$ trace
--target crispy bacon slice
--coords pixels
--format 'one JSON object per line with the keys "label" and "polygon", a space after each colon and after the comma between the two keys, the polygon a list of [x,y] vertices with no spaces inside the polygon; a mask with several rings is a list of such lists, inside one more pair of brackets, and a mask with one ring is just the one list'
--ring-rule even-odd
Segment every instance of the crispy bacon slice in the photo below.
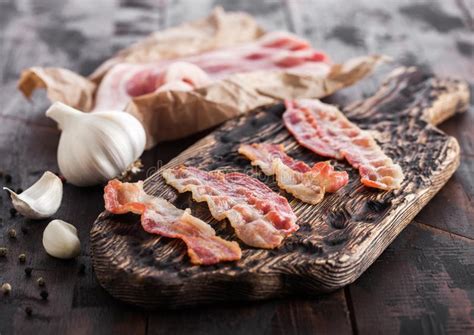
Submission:
{"label": "crispy bacon slice", "polygon": [[187,246],[191,263],[207,265],[214,264],[224,261],[231,261],[241,259],[241,251],[238,244],[234,242],[227,241],[217,236],[214,230],[211,226],[199,219],[191,215],[189,209],[185,210],[179,209],[164,199],[148,195],[143,191],[143,182],[131,183],[123,183],[117,180],[111,180],[104,189],[105,208],[112,213],[117,214],[124,214],[130,212],[141,215],[141,222],[144,230],[150,233],[183,240]]}
{"label": "crispy bacon slice", "polygon": [[239,147],[238,152],[246,157],[250,160],[252,165],[259,166],[266,175],[275,175],[278,186],[304,202],[312,204],[317,204],[323,199],[325,192],[335,192],[348,183],[348,174],[344,171],[342,172],[334,171],[333,167],[327,162],[318,162],[312,167],[301,161],[295,160],[286,154],[284,146],[276,144],[261,143],[259,144],[243,144]]}
{"label": "crispy bacon slice", "polygon": [[354,167],[358,169],[361,176],[361,181],[365,186],[386,190],[390,190],[399,188],[404,177],[401,167],[385,154],[369,132],[362,130],[350,121],[335,107],[316,100],[303,99],[296,101],[286,101],[287,109],[283,116],[284,123],[287,128],[301,145],[322,156],[340,159],[344,158]]}
{"label": "crispy bacon slice", "polygon": [[206,172],[193,167],[181,166],[165,170],[162,175],[168,183],[182,193],[190,191],[197,202],[207,202],[212,216],[218,220],[229,219],[230,223],[241,240],[248,245],[261,248],[274,248],[280,245],[284,237],[288,236],[300,227],[295,223],[297,218],[286,199],[274,192],[263,183],[242,173],[223,173],[219,171]]}
{"label": "crispy bacon slice", "polygon": [[328,73],[330,68],[328,57],[324,54],[313,49],[307,41],[289,33],[279,32],[273,32],[265,35],[257,41],[230,48],[212,51],[198,55],[172,60],[166,60],[153,63],[141,64],[122,63],[114,66],[102,80],[97,92],[95,110],[102,110],[106,109],[119,110],[124,109],[131,98],[158,91],[169,90],[176,90],[185,91],[204,86],[233,74],[261,70],[282,70],[300,73],[314,73],[324,75]]}

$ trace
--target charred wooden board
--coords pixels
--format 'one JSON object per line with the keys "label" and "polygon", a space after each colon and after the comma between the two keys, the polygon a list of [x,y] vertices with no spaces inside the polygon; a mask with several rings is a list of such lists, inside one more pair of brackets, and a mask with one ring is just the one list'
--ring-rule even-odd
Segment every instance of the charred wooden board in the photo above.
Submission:
{"label": "charred wooden board", "polygon": [[[282,124],[283,104],[260,109],[238,119],[230,121],[173,160],[163,168],[184,164],[195,166],[207,170],[243,171],[262,180],[273,189],[287,197],[299,218],[300,229],[276,250],[253,249],[242,244],[243,256],[240,261],[210,266],[194,266],[189,263],[184,242],[149,234],[141,228],[138,216],[115,216],[105,212],[99,216],[91,231],[91,241],[95,271],[101,285],[117,298],[144,307],[176,307],[221,301],[258,300],[298,293],[308,294],[333,290],[353,282],[361,275],[446,182],[459,165],[459,145],[455,139],[446,135],[434,126],[457,112],[465,110],[468,102],[468,89],[465,83],[454,80],[442,80],[413,69],[402,68],[395,71],[372,97],[343,108],[346,115],[362,128],[376,131],[378,140],[386,153],[402,166],[406,177],[401,189],[393,192],[383,192],[361,186],[357,172],[344,162],[334,161],[337,170],[346,170],[350,175],[350,183],[337,193],[327,195],[321,203],[314,206],[303,203],[278,189],[274,180],[265,176],[237,153],[238,144],[265,141],[284,144],[291,156],[309,163],[324,159],[298,145]],[[166,185],[159,171],[146,180],[145,188],[148,193],[166,198],[181,208],[191,207],[193,214],[209,222],[221,237],[231,240],[238,240],[227,222],[218,222],[212,219],[206,205],[193,202],[190,194],[180,194]]]}

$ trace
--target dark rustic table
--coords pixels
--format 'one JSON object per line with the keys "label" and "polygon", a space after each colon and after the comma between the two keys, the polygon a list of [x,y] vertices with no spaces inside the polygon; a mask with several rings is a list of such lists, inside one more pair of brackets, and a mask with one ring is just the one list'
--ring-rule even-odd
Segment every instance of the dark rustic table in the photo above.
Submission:
{"label": "dark rustic table", "polygon": [[[99,286],[91,266],[88,236],[91,224],[103,208],[102,188],[77,188],[66,184],[63,204],[56,216],[78,226],[82,245],[81,257],[70,261],[56,260],[44,253],[41,242],[42,232],[47,222],[33,222],[10,214],[10,202],[6,193],[0,197],[0,245],[9,248],[8,256],[0,259],[0,282],[11,282],[12,292],[7,296],[0,295],[0,334],[99,333],[128,334],[154,333],[241,334],[260,333],[385,334],[398,333],[435,334],[474,333],[474,149],[473,108],[468,113],[454,117],[441,125],[441,129],[459,140],[462,150],[461,166],[447,184],[383,254],[354,284],[330,294],[318,297],[302,297],[266,302],[196,308],[191,310],[146,312],[116,301]],[[127,0],[68,1],[62,0],[0,0],[0,169],[3,173],[0,183],[16,188],[26,188],[46,170],[57,171],[56,154],[59,133],[54,124],[42,115],[49,105],[44,93],[35,94],[34,103],[28,103],[15,88],[21,69],[34,65],[67,67],[86,75],[117,50],[153,31],[207,15],[213,6],[221,5],[228,10],[245,10],[256,16],[263,26],[269,29],[288,29],[306,37],[338,61],[369,53],[382,53],[392,56],[400,64],[421,66],[441,76],[453,76],[474,82],[474,29],[472,0],[434,1],[310,1],[306,0],[284,1],[183,0],[179,1]],[[166,162],[200,137],[195,137],[160,145],[145,154],[143,160],[147,169],[141,177],[153,172],[159,164]],[[337,94],[337,103],[347,103],[372,93],[386,71]],[[14,241],[6,234],[10,228],[16,229],[18,236]],[[36,282],[39,277],[44,277],[47,286],[40,288]],[[26,264],[19,263],[17,256],[26,252]],[[43,289],[49,293],[48,300],[42,300],[40,294]],[[32,267],[32,277],[25,276],[25,267]],[[28,306],[33,311],[29,317],[25,311]]]}

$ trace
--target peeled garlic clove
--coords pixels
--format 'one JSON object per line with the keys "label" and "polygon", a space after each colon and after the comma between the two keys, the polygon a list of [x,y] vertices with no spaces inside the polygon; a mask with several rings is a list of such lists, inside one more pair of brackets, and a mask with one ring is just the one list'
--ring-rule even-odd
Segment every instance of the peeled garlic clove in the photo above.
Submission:
{"label": "peeled garlic clove", "polygon": [[64,259],[74,258],[80,254],[80,241],[77,234],[77,229],[73,225],[61,220],[53,220],[48,224],[43,233],[43,246],[48,254],[54,257]]}
{"label": "peeled garlic clove", "polygon": [[85,113],[56,101],[45,114],[57,122],[62,132],[58,148],[58,164],[61,172],[65,177],[67,181],[77,186],[88,186],[98,184],[114,178],[122,174],[138,159],[145,149],[146,136],[142,124],[133,116],[127,113],[118,111],[105,111]]}
{"label": "peeled garlic clove", "polygon": [[31,219],[42,219],[50,217],[56,213],[61,203],[63,192],[63,185],[61,179],[53,173],[46,171],[38,181],[20,194],[18,194],[6,187],[2,188],[9,192],[11,196],[13,207],[22,215]]}

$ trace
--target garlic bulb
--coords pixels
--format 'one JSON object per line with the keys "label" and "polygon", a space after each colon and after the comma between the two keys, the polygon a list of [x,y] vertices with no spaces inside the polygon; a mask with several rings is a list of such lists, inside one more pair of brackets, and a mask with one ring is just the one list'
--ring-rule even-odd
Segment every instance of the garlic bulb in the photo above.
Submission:
{"label": "garlic bulb", "polygon": [[63,194],[63,185],[61,179],[53,173],[46,171],[38,181],[20,194],[18,194],[6,187],[2,188],[10,193],[13,206],[21,215],[31,219],[43,219],[51,216],[55,214],[60,206]]}
{"label": "garlic bulb", "polygon": [[72,225],[61,220],[53,220],[48,224],[43,233],[43,246],[48,254],[56,258],[67,259],[76,257],[80,252],[80,242],[77,233],[77,229]]}
{"label": "garlic bulb", "polygon": [[56,121],[62,131],[58,149],[58,164],[61,172],[65,177],[67,181],[77,186],[88,186],[98,184],[113,178],[123,173],[138,159],[145,149],[146,138],[144,128],[136,118],[127,113],[115,111],[104,111],[89,113],[84,113],[60,102],[56,102],[47,110],[46,115]]}

